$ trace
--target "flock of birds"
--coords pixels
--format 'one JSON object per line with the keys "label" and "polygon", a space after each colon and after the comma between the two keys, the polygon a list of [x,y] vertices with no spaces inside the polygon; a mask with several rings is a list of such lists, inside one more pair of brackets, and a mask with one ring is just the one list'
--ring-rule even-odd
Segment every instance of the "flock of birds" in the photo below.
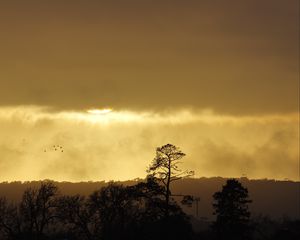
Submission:
{"label": "flock of birds", "polygon": [[50,150],[44,149],[44,152],[51,151],[64,152],[63,146],[59,145],[53,145],[52,148],[48,149]]}

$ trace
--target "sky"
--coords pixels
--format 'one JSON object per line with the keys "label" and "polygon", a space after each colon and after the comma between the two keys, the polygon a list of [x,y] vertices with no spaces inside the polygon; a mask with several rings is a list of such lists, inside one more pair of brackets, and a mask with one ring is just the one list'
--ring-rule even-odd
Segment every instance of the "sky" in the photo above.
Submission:
{"label": "sky", "polygon": [[87,1],[81,0],[39,1],[3,0],[0,4],[0,181],[31,180],[47,178],[64,181],[109,180],[122,180],[145,177],[147,167],[155,155],[156,147],[172,142],[186,153],[182,167],[194,170],[197,176],[211,176],[288,179],[299,180],[299,1],[295,0],[237,0],[221,1],[133,0]]}

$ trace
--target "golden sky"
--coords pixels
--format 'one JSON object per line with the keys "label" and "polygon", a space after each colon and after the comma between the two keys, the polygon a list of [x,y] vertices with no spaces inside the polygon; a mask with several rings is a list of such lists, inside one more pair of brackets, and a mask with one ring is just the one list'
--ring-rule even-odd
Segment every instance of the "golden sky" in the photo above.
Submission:
{"label": "golden sky", "polygon": [[[7,0],[0,3],[0,181],[41,179],[48,178],[77,181],[83,180],[126,179],[145,176],[145,169],[154,156],[156,147],[169,142],[178,145],[187,154],[185,166],[196,171],[198,176],[240,176],[244,174],[253,178],[299,178],[299,0],[263,0],[198,1],[156,0],[113,0],[107,1],[65,0],[37,1]],[[65,148],[63,154],[51,150],[52,145],[60,144]],[[112,112],[94,112],[87,113],[87,109],[101,109],[112,108]]]}

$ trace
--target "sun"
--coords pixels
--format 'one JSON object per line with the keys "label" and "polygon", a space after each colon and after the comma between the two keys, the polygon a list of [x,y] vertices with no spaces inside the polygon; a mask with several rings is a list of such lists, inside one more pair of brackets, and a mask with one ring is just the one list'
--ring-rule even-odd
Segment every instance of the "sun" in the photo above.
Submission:
{"label": "sun", "polygon": [[91,109],[87,110],[87,114],[88,113],[96,115],[104,115],[112,112],[113,110],[110,108],[107,108],[103,109]]}

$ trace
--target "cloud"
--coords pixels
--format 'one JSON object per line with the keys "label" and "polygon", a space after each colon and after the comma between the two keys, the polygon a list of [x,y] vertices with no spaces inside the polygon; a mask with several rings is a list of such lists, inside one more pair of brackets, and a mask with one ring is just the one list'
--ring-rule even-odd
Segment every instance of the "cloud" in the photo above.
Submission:
{"label": "cloud", "polygon": [[221,113],[246,115],[250,114],[281,113],[297,111],[299,64],[299,1],[295,0],[284,1],[280,0],[267,1],[255,0],[242,1],[237,0],[225,1],[125,1],[110,1],[106,3],[98,1],[73,1],[71,6],[67,1],[16,1],[0,2],[0,29],[3,33],[0,40],[0,77],[1,81],[0,102],[2,106],[34,105],[49,106],[61,110],[80,110],[93,107],[111,107],[119,109],[135,109],[139,111],[160,110],[172,108],[193,107],[198,109],[212,108]]}
{"label": "cloud", "polygon": [[[257,145],[253,146],[246,150],[230,143],[221,143],[210,141],[208,141],[201,145],[201,152],[207,161],[200,162],[197,168],[202,169],[211,175],[233,177],[247,176],[251,178],[255,177],[261,177],[282,179],[287,178],[298,180],[299,152],[299,150],[297,146],[299,142],[299,137],[296,132],[296,127],[294,131],[290,129],[282,129],[277,132],[278,129],[274,129],[270,134],[265,143],[258,141]],[[241,139],[241,141],[247,141],[247,139]]]}
{"label": "cloud", "polygon": [[[297,167],[299,156],[298,148],[299,138],[298,128],[299,122],[298,114],[265,115],[259,116],[244,116],[224,115],[208,110],[198,111],[186,109],[164,112],[114,111],[105,115],[90,114],[80,111],[71,111],[53,112],[45,108],[33,106],[21,106],[17,108],[13,107],[0,108],[0,180],[28,180],[49,178],[59,180],[79,181],[84,180],[122,180],[145,176],[145,171],[155,154],[155,147],[168,143],[172,143],[180,147],[187,155],[182,167],[196,171],[197,176],[240,176],[244,174],[251,178],[287,178],[298,179]],[[63,153],[60,148],[56,151],[54,145],[62,146]]]}

